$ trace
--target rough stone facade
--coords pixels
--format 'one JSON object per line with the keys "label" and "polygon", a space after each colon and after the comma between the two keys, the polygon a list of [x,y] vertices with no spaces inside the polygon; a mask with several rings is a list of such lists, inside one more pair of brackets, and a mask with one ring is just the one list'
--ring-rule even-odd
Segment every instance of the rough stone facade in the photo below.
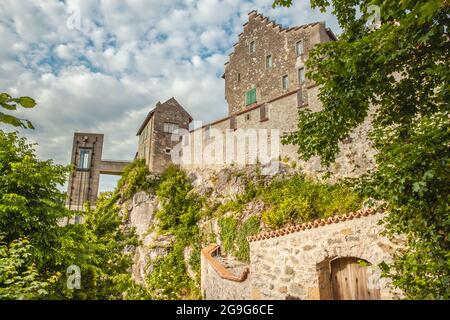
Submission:
{"label": "rough stone facade", "polygon": [[[249,21],[245,24],[228,62],[225,66],[225,96],[228,103],[229,115],[235,114],[248,108],[255,104],[261,104],[295,89],[305,88],[312,83],[306,79],[304,83],[299,83],[299,69],[306,71],[304,64],[308,57],[309,50],[316,44],[334,40],[334,36],[330,30],[326,28],[324,23],[314,23],[292,28],[284,28],[253,10],[249,15]],[[246,91],[256,88],[256,101],[253,105],[246,102]],[[282,81],[283,75],[288,77],[287,87],[283,88]]]}
{"label": "rough stone facade", "polygon": [[[234,165],[238,166],[243,165],[255,164],[262,159],[255,159],[249,156],[249,152],[253,146],[247,143],[238,145],[238,136],[244,133],[265,131],[269,134],[267,140],[263,141],[267,146],[269,162],[279,161],[295,167],[306,174],[317,177],[330,171],[334,178],[359,176],[374,166],[374,151],[368,138],[367,134],[370,129],[370,118],[352,132],[348,141],[340,144],[341,149],[334,164],[327,168],[322,166],[319,158],[315,157],[307,161],[299,159],[296,145],[282,145],[280,139],[284,134],[296,130],[298,121],[298,112],[300,108],[308,108],[314,111],[320,110],[321,104],[317,97],[318,87],[310,87],[308,91],[308,98],[301,107],[297,106],[297,88],[283,96],[268,102],[262,105],[258,105],[230,117],[224,118],[198,129],[191,131],[187,139],[189,143],[183,145],[180,163],[182,167],[189,170],[195,168],[210,168],[218,170]],[[229,133],[234,141],[232,149],[224,143],[216,145],[216,139],[222,140]],[[233,117],[237,130],[229,129]],[[238,159],[242,152],[245,157],[245,163],[241,163]],[[273,148],[274,142],[278,145],[278,153]],[[233,154],[232,158],[227,158],[227,153],[230,154],[230,149]],[[260,109],[265,107],[264,118]],[[211,133],[208,137],[206,133],[208,129]],[[257,145],[262,145],[259,137]],[[210,153],[216,153],[212,157]],[[216,152],[221,149],[222,153]]]}
{"label": "rough stone facade", "polygon": [[172,98],[163,103],[158,102],[153,110],[150,112],[138,131],[137,136],[139,136],[139,145],[137,155],[138,158],[144,158],[149,167],[150,171],[158,173],[162,172],[166,167],[172,163],[171,158],[171,153],[173,148],[180,140],[173,140],[173,130],[181,129],[187,131],[192,118],[178,102]]}
{"label": "rough stone facade", "polygon": [[[382,235],[383,226],[379,224],[382,214],[370,214],[365,216],[359,214],[335,218],[335,222],[328,224],[322,221],[311,223],[297,228],[291,227],[278,231],[262,234],[250,239],[250,273],[247,280],[241,284],[219,277],[210,266],[202,265],[202,270],[207,270],[202,276],[202,290],[204,297],[213,299],[235,294],[241,287],[250,288],[244,291],[247,295],[242,299],[333,299],[330,268],[332,261],[341,258],[352,257],[366,261],[367,287],[378,299],[391,299],[400,297],[400,293],[392,290],[387,279],[380,278],[380,270],[378,266],[381,262],[391,262],[393,252],[404,243],[400,240],[395,244]],[[201,264],[211,264],[205,258]]]}
{"label": "rough stone facade", "polygon": [[[243,166],[259,162],[269,165],[280,160],[299,169],[306,174],[317,177],[331,172],[333,179],[358,176],[374,166],[374,151],[367,136],[370,129],[370,117],[350,134],[350,138],[339,146],[341,150],[334,164],[327,168],[321,166],[319,157],[315,157],[307,161],[299,159],[296,145],[282,145],[281,136],[297,129],[299,111],[308,109],[314,112],[320,111],[322,106],[318,97],[319,87],[305,77],[304,83],[299,82],[298,72],[302,67],[306,73],[304,64],[312,47],[317,44],[333,40],[335,35],[321,23],[315,23],[293,28],[283,28],[252,10],[242,32],[226,66],[224,75],[226,96],[229,108],[229,115],[191,131],[179,152],[181,166],[186,169],[210,167],[219,170],[230,165]],[[262,133],[266,129],[267,137],[260,138],[254,143],[239,143],[239,138],[247,134]],[[258,147],[262,154],[261,144],[268,148],[264,160],[250,156],[252,148]],[[246,106],[246,91],[256,87],[256,102]],[[303,44],[303,54],[297,55],[296,45],[301,40]],[[288,75],[289,83],[287,88],[282,87],[282,80],[283,75]],[[268,69],[265,64],[267,55],[272,56],[272,66]],[[250,53],[249,44],[254,41],[255,51]],[[227,145],[226,136],[235,142]],[[244,153],[244,161],[239,160]]]}

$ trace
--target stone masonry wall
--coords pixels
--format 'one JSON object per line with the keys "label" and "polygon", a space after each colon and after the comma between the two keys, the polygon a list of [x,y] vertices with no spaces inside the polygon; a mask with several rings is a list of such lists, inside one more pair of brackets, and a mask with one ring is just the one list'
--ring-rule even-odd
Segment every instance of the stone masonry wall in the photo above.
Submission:
{"label": "stone masonry wall", "polygon": [[354,257],[368,261],[371,265],[367,266],[368,284],[369,289],[380,290],[381,299],[394,299],[398,293],[391,292],[388,280],[380,278],[380,271],[378,264],[385,260],[388,264],[391,260],[391,256],[401,243],[394,244],[382,235],[383,226],[378,224],[383,215],[377,214],[365,217],[357,218],[296,232],[284,236],[250,242],[251,266],[250,272],[252,278],[251,299],[284,299],[288,298],[303,299],[320,299],[331,298],[321,296],[324,284],[319,281],[319,272],[323,264],[340,257]]}
{"label": "stone masonry wall", "polygon": [[[319,157],[315,157],[307,161],[299,159],[296,145],[282,145],[280,139],[286,133],[296,130],[298,121],[298,113],[300,108],[307,108],[313,111],[319,111],[322,106],[318,98],[318,87],[313,86],[305,90],[307,99],[304,105],[298,107],[298,98],[296,89],[287,95],[273,101],[264,104],[266,111],[266,118],[262,122],[260,110],[261,105],[235,116],[237,130],[232,133],[237,135],[250,129],[265,130],[270,134],[272,129],[278,130],[279,134],[278,139],[271,135],[267,142],[267,150],[272,150],[272,142],[277,142],[279,146],[279,155],[272,159],[272,161],[280,160],[286,164],[294,166],[307,175],[316,176],[324,175],[328,170],[334,178],[359,176],[375,165],[373,157],[375,153],[367,136],[370,126],[370,117],[352,132],[348,141],[340,144],[341,150],[334,164],[327,168],[321,166]],[[250,163],[248,155],[250,147],[255,147],[247,144],[243,146],[235,144],[233,148],[235,157],[231,162],[226,160],[226,144],[222,146],[222,156],[214,150],[215,137],[208,138],[206,134],[206,127],[189,132],[188,143],[183,144],[181,163],[182,167],[189,170],[195,168],[210,168],[220,170],[233,164],[239,166],[244,164],[236,162],[236,155],[240,152],[245,152],[247,164],[255,164],[256,162]],[[224,137],[230,129],[230,117],[210,124],[210,132],[217,130]],[[205,160],[212,153],[216,158],[214,163]],[[217,149],[221,148],[219,144]]]}
{"label": "stone masonry wall", "polygon": [[[391,289],[389,280],[380,277],[381,272],[378,266],[383,261],[387,263],[392,262],[392,253],[404,244],[400,239],[394,243],[382,235],[383,226],[378,223],[384,214],[374,214],[362,217],[344,219],[342,221],[257,241],[250,239],[250,272],[246,281],[241,283],[224,279],[219,274],[206,259],[202,257],[202,294],[207,299],[243,299],[248,300],[271,299],[279,300],[290,299],[312,300],[325,299],[332,299],[329,267],[332,260],[339,258],[352,257],[366,261],[370,264],[366,268],[368,289],[379,294],[380,299],[387,300],[402,297],[401,293]],[[262,239],[267,237],[261,234]]]}
{"label": "stone masonry wall", "polygon": [[[332,40],[323,23],[314,23],[302,26],[290,28],[284,28],[253,10],[249,15],[249,22],[244,24],[243,31],[239,36],[239,40],[234,46],[233,51],[230,55],[229,61],[225,66],[225,96],[229,106],[229,116],[252,106],[246,106],[245,93],[256,87],[256,97],[257,103],[264,103],[301,85],[298,80],[298,69],[303,67],[308,55],[309,50],[316,44]],[[304,53],[297,57],[296,43],[303,40]],[[282,78],[285,74],[289,77],[289,85],[286,89],[282,87]],[[268,68],[266,64],[266,58],[269,54],[272,58],[272,67]],[[251,42],[255,42],[255,52],[250,52],[249,47]],[[308,86],[311,82],[307,81],[303,85]]]}

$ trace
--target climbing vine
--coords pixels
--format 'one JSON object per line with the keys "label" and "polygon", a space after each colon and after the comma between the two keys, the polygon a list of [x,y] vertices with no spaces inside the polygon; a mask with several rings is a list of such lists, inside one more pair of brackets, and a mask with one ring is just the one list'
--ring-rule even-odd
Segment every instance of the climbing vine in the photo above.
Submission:
{"label": "climbing vine", "polygon": [[[200,262],[200,247],[201,237],[197,223],[199,219],[203,201],[192,189],[192,185],[188,180],[185,173],[175,166],[171,166],[162,174],[160,182],[156,190],[156,194],[161,204],[161,208],[156,214],[158,221],[158,232],[162,234],[170,234],[175,236],[175,241],[169,249],[169,253],[153,262],[153,270],[147,278],[147,284],[155,299],[194,299],[200,297],[199,288]],[[196,273],[196,278],[192,280],[187,271],[188,266]],[[189,259],[185,258],[185,248],[194,249]]]}

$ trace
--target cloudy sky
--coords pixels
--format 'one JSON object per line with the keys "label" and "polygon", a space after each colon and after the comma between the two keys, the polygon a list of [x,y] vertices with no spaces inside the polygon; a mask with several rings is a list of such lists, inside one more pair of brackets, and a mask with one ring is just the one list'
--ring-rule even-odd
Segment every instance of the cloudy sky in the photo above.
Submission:
{"label": "cloudy sky", "polygon": [[[105,133],[104,159],[133,159],[137,146],[136,131],[148,112],[157,101],[164,101],[173,96],[188,110],[195,120],[208,121],[226,115],[227,108],[224,93],[223,67],[249,12],[255,9],[284,26],[293,26],[323,20],[335,33],[339,33],[336,21],[328,12],[324,14],[310,9],[308,0],[294,0],[294,7],[272,9],[270,0],[187,0],[175,1],[163,0],[0,0],[0,92],[7,92],[15,96],[31,95],[38,103],[37,109],[24,111],[21,116],[31,120],[36,127],[34,131],[21,130],[21,134],[38,143],[38,155],[45,159],[51,158],[57,163],[68,165],[74,131]],[[112,190],[117,179],[102,175],[101,190]]]}

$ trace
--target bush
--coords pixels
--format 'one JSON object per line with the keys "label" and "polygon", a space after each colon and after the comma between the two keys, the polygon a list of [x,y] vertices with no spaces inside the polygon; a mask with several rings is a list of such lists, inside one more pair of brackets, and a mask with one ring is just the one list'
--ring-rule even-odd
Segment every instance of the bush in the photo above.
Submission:
{"label": "bush", "polygon": [[310,180],[301,175],[296,175],[290,179],[279,181],[273,181],[270,185],[265,188],[261,189],[261,199],[271,208],[263,213],[262,217],[264,222],[269,226],[273,228],[279,228],[288,223],[301,223],[338,214],[343,214],[359,209],[362,203],[363,198],[349,187],[343,184],[328,185]]}
{"label": "bush", "polygon": [[126,167],[122,176],[117,185],[117,191],[121,199],[124,200],[131,198],[134,194],[140,191],[146,191],[150,193],[155,189],[159,182],[159,178],[157,176],[150,174],[148,167],[145,163],[145,159],[135,159],[131,164]]}

